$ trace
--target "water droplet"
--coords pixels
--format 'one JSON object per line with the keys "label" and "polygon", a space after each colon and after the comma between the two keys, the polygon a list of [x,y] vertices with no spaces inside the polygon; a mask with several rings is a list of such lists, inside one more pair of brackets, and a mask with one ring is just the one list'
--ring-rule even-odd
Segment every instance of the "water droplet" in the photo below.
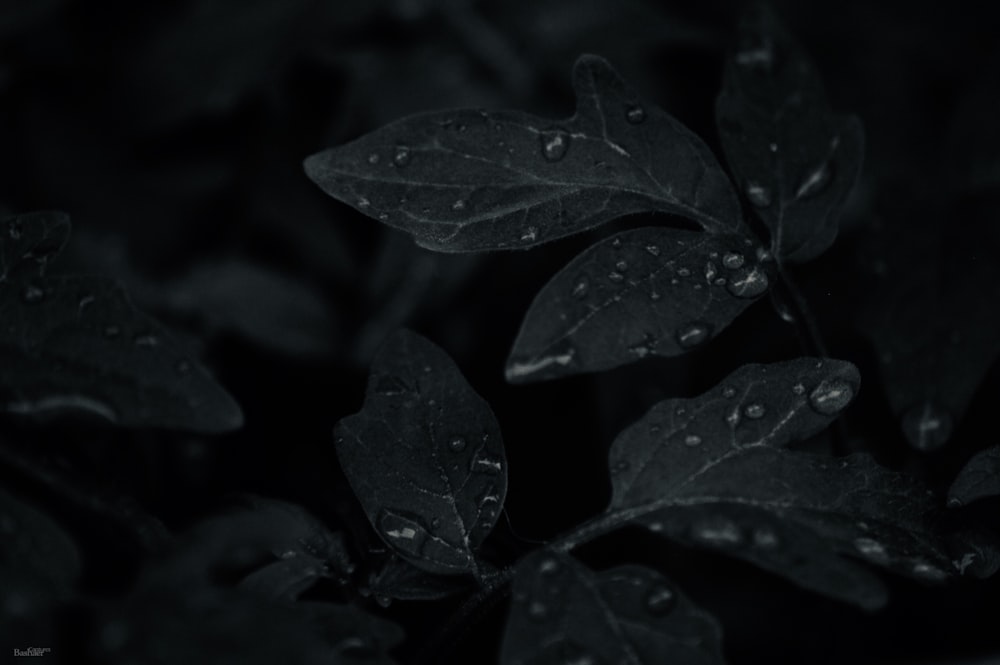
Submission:
{"label": "water droplet", "polygon": [[745,264],[745,258],[743,254],[738,252],[727,252],[723,255],[722,262],[724,267],[731,270],[739,269]]}
{"label": "water droplet", "polygon": [[757,265],[751,269],[744,269],[728,282],[727,287],[727,291],[734,296],[744,298],[756,298],[765,292],[769,286],[769,281],[766,272]]}
{"label": "water droplet", "polygon": [[703,323],[693,323],[679,329],[676,334],[676,338],[679,345],[683,348],[692,348],[704,342],[710,337],[711,331],[708,325]]}
{"label": "water droplet", "polygon": [[568,134],[560,130],[548,131],[540,133],[540,138],[543,156],[547,161],[554,162],[561,160],[565,155],[569,147],[570,138]]}
{"label": "water droplet", "polygon": [[680,406],[675,409],[675,415],[679,417],[683,416],[687,413],[687,409],[682,406]]}
{"label": "water droplet", "polygon": [[628,267],[628,263],[623,260],[621,260],[616,263],[616,269],[621,272],[623,272],[627,271]]}
{"label": "water droplet", "polygon": [[823,191],[832,180],[832,171],[831,167],[828,163],[824,163],[805,174],[794,195],[799,199],[812,197]]}
{"label": "water droplet", "polygon": [[712,282],[715,277],[717,273],[717,268],[713,262],[707,262],[705,266],[705,277],[707,282]]}
{"label": "water droplet", "polygon": [[772,199],[770,190],[762,185],[753,181],[749,181],[746,186],[746,195],[751,204],[759,208],[765,208],[771,205]]}
{"label": "water droplet", "polygon": [[158,346],[160,342],[159,338],[154,334],[148,333],[137,334],[133,339],[133,343],[137,346],[150,348]]}
{"label": "water droplet", "polygon": [[376,153],[371,153],[368,157],[368,163],[373,165],[377,164],[380,160],[380,156]]}
{"label": "water droplet", "polygon": [[478,457],[478,456],[472,460],[471,467],[473,471],[483,473],[494,474],[502,472],[502,462],[498,460],[488,457]]}
{"label": "water droplet", "polygon": [[692,534],[696,540],[712,545],[729,545],[741,543],[743,539],[743,535],[738,526],[730,520],[721,518],[708,521],[695,525]]}
{"label": "water droplet", "polygon": [[744,414],[747,418],[754,419],[761,419],[766,413],[766,409],[762,404],[756,403],[750,403],[744,409]]}
{"label": "water droplet", "polygon": [[940,569],[932,565],[922,561],[918,561],[913,564],[912,572],[916,575],[925,579],[933,581],[940,581],[947,578],[947,574]]}
{"label": "water droplet", "polygon": [[861,537],[854,540],[854,545],[858,552],[867,558],[874,561],[881,562],[886,562],[889,558],[887,551],[883,545],[874,539],[866,537]]}
{"label": "water droplet", "polygon": [[538,231],[537,227],[533,226],[529,226],[522,234],[519,239],[523,242],[531,242],[535,241],[537,237]]}
{"label": "water droplet", "polygon": [[734,408],[726,417],[726,422],[733,428],[739,425],[741,419],[740,412],[738,408]]}
{"label": "water droplet", "polygon": [[650,244],[645,247],[645,249],[651,256],[658,257],[660,254],[660,248],[654,244]]}
{"label": "water droplet", "polygon": [[909,408],[903,415],[901,425],[905,436],[910,444],[919,451],[931,451],[940,448],[950,437],[952,430],[953,422],[949,413],[933,402],[927,401]]}
{"label": "water droplet", "polygon": [[629,123],[634,124],[640,124],[646,119],[646,113],[642,106],[636,105],[631,105],[626,108],[626,118]]}
{"label": "water droplet", "polygon": [[809,402],[813,409],[822,415],[833,415],[838,413],[846,407],[854,397],[854,387],[843,379],[823,380],[809,395]]}
{"label": "water droplet", "polygon": [[736,394],[736,389],[730,386],[723,389],[722,394],[724,398],[729,399],[733,398]]}
{"label": "water droplet", "polygon": [[659,301],[661,299],[661,295],[660,293],[656,291],[652,291],[649,295],[650,299],[655,302],[655,301]]}
{"label": "water droplet", "polygon": [[539,573],[546,575],[550,575],[558,571],[560,567],[559,563],[556,559],[550,558],[546,558],[539,564]]}
{"label": "water droplet", "polygon": [[694,434],[690,434],[685,437],[684,442],[686,446],[691,447],[696,447],[702,443],[702,438],[699,436]]}
{"label": "water droplet", "polygon": [[28,284],[21,290],[21,301],[27,304],[31,305],[41,303],[45,298],[45,291],[41,288],[37,286]]}
{"label": "water droplet", "polygon": [[775,153],[779,152],[778,151],[778,144],[773,142],[769,144],[769,148],[770,152]]}
{"label": "water droplet", "polygon": [[371,206],[370,200],[364,197],[360,197],[357,202],[357,206],[362,209],[367,209]]}
{"label": "water droplet", "polygon": [[9,237],[13,240],[19,240],[22,236],[23,223],[20,219],[16,219],[9,222],[8,227],[8,233]]}
{"label": "water droplet", "polygon": [[404,167],[410,163],[411,159],[411,151],[409,147],[405,145],[397,145],[393,157],[393,163],[398,167]]}
{"label": "water droplet", "polygon": [[656,616],[663,616],[669,613],[674,607],[676,603],[676,595],[672,589],[664,584],[656,584],[650,588],[645,597],[644,602],[647,611]]}
{"label": "water droplet", "polygon": [[121,333],[121,330],[119,326],[112,325],[106,327],[103,332],[103,333],[106,338],[113,339],[119,337]]}
{"label": "water droplet", "polygon": [[769,43],[765,43],[759,46],[739,51],[735,56],[736,63],[745,67],[770,70],[774,62],[774,53]]}
{"label": "water droplet", "polygon": [[800,383],[796,383],[792,388],[793,394],[800,396],[805,393],[805,386]]}
{"label": "water droplet", "polygon": [[532,619],[539,620],[545,620],[548,616],[549,612],[547,606],[543,603],[537,600],[530,603],[527,610],[528,614]]}
{"label": "water droplet", "polygon": [[589,278],[585,276],[581,276],[577,281],[572,290],[572,295],[576,298],[581,299],[587,295],[589,288]]}
{"label": "water droplet", "polygon": [[778,537],[775,531],[770,526],[761,526],[754,530],[752,536],[753,540],[753,544],[757,547],[764,549],[770,549],[776,547],[779,543]]}
{"label": "water droplet", "polygon": [[619,249],[622,245],[622,242],[620,238],[617,237],[612,240],[612,245],[615,249]]}
{"label": "water droplet", "polygon": [[640,343],[629,347],[629,352],[639,358],[644,358],[651,353],[651,348],[644,343]]}
{"label": "water droplet", "polygon": [[466,206],[466,202],[462,199],[458,199],[451,206],[452,210],[459,211],[464,210]]}
{"label": "water droplet", "polygon": [[463,451],[466,449],[467,443],[465,438],[460,436],[456,436],[451,439],[448,444],[449,449],[454,452],[458,453]]}
{"label": "water droplet", "polygon": [[610,273],[609,272],[608,277],[611,281],[621,283],[624,279],[624,275],[618,272],[614,271]]}
{"label": "water droplet", "polygon": [[690,276],[691,272],[689,268],[681,267],[683,268],[679,268],[676,272],[678,276],[682,277],[686,277]]}

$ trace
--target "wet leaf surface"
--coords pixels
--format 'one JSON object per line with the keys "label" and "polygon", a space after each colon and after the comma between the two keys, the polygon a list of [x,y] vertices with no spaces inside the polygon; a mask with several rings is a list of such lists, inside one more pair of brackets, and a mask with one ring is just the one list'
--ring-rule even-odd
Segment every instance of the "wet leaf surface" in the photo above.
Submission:
{"label": "wet leaf surface", "polygon": [[530,307],[507,363],[506,374],[510,382],[524,382],[608,369],[651,356],[673,357],[705,344],[769,288],[768,266],[760,262],[753,241],[738,235],[700,233],[675,229],[649,227],[624,232],[605,239],[580,254],[545,285]]}
{"label": "wet leaf surface", "polygon": [[918,481],[883,468],[865,454],[837,458],[782,449],[825,428],[850,402],[858,391],[859,375],[851,363],[806,358],[774,364],[744,366],[704,395],[691,399],[672,399],[659,403],[615,440],[609,456],[613,493],[608,513],[614,520],[635,521],[669,538],[722,551],[783,576],[805,588],[872,609],[885,603],[885,590],[881,582],[857,558],[930,583],[948,578],[951,566],[943,544],[931,521],[937,502]]}
{"label": "wet leaf surface", "polygon": [[738,46],[726,64],[723,88],[716,105],[717,124],[727,160],[752,210],[770,228],[773,252],[782,260],[793,263],[807,262],[827,250],[836,238],[840,212],[860,173],[864,149],[864,133],[858,117],[834,115],[827,102],[820,76],[813,64],[766,7],[758,7],[746,16],[741,24]]}
{"label": "wet leaf surface", "polygon": [[651,665],[661,663],[692,664],[721,664],[721,630],[712,618],[691,602],[669,581],[656,571],[637,565],[626,565],[599,572],[591,571],[570,557],[541,550],[525,558],[519,566],[513,587],[513,598],[500,658],[501,665],[539,665],[571,663]]}
{"label": "wet leaf surface", "polygon": [[373,361],[363,410],[338,422],[334,433],[338,458],[351,485],[375,530],[396,553],[427,572],[445,574],[473,573],[479,571],[474,552],[496,523],[506,497],[507,467],[499,426],[488,404],[471,388],[447,354],[421,336],[403,329],[387,339]]}
{"label": "wet leaf surface", "polygon": [[1000,446],[995,446],[981,451],[974,455],[961,470],[949,489],[948,494],[948,503],[952,508],[985,498],[1000,495]]}
{"label": "wet leaf surface", "polygon": [[726,176],[701,140],[664,111],[641,99],[602,58],[584,55],[577,62],[572,76],[577,97],[576,114],[563,121],[550,121],[519,112],[464,110],[420,114],[399,120],[345,145],[313,155],[305,161],[305,172],[327,193],[385,224],[412,233],[418,244],[431,249],[454,252],[525,248],[588,229],[626,214],[643,211],[661,211],[686,216],[712,232],[735,231],[742,226],[739,204]]}
{"label": "wet leaf surface", "polygon": [[21,285],[0,283],[0,390],[3,411],[45,418],[64,413],[82,413],[125,427],[156,427],[210,433],[223,432],[239,428],[244,420],[240,407],[196,361],[186,354],[157,322],[135,309],[122,289],[112,279],[84,276],[59,276],[33,279]]}

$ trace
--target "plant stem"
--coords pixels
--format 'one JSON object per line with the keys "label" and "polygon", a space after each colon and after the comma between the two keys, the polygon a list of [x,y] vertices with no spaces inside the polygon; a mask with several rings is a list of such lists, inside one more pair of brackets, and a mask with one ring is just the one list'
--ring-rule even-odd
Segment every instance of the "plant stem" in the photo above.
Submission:
{"label": "plant stem", "polygon": [[795,282],[780,260],[776,258],[776,265],[780,283],[789,296],[791,303],[795,311],[791,313],[800,330],[801,336],[805,341],[806,351],[821,357],[829,357],[828,351],[807,303],[798,288]]}

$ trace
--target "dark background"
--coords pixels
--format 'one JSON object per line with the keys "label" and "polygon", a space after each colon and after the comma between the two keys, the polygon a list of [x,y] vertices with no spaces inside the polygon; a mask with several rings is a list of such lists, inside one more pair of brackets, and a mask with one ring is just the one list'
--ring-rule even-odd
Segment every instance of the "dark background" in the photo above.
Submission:
{"label": "dark background", "polygon": [[[451,107],[513,108],[555,117],[572,113],[569,71],[579,53],[602,54],[630,83],[698,133],[719,153],[712,108],[742,2],[386,0],[228,0],[149,3],[40,0],[0,7],[0,214],[55,208],[70,213],[75,230],[57,271],[100,273],[122,280],[138,306],[161,319],[212,369],[245,410],[246,426],[234,434],[212,437],[107,429],[92,423],[2,424],[28,457],[57,463],[83,484],[129,497],[177,531],[210,514],[230,492],[248,491],[298,502],[350,537],[362,562],[371,538],[336,463],[330,432],[337,420],[361,407],[368,364],[383,337],[398,326],[411,326],[447,350],[498,415],[507,448],[511,478],[506,514],[487,548],[499,562],[510,559],[604,508],[609,493],[605,453],[614,435],[662,397],[697,394],[742,364],[789,358],[803,348],[795,331],[761,301],[706,348],[679,359],[653,360],[602,374],[522,387],[505,385],[502,365],[530,300],[547,279],[590,242],[620,227],[661,221],[646,215],[528,252],[475,255],[437,255],[324,195],[302,174],[302,158],[414,112]],[[921,475],[942,490],[972,451],[996,442],[995,409],[1000,377],[990,372],[946,450],[927,457],[907,449],[877,378],[875,353],[855,322],[877,259],[868,245],[873,232],[888,225],[892,242],[906,245],[909,219],[934,210],[933,222],[961,227],[963,214],[934,196],[954,179],[975,184],[962,206],[995,202],[1000,178],[998,24],[985,3],[858,2],[774,3],[778,13],[819,65],[833,108],[860,114],[868,136],[863,176],[845,214],[841,238],[826,256],[797,272],[832,354],[860,365],[866,388],[845,420],[849,448],[870,450],[884,463]],[[726,656],[732,663],[950,663],[1000,651],[998,582],[965,582],[941,591],[894,578],[890,608],[873,616],[804,592],[742,564],[630,533],[597,541],[579,553],[592,566],[630,560],[660,567],[724,623]],[[101,598],[125,592],[142,557],[95,532],[85,520],[68,524],[86,553],[84,587]],[[448,614],[454,602],[396,603],[386,610],[362,598],[418,638]],[[501,606],[461,648],[454,662],[488,662],[504,624]],[[74,520],[47,492],[24,485],[27,494],[66,523]],[[16,474],[5,467],[3,481],[17,486]],[[987,502],[982,515],[996,515],[997,504]]]}

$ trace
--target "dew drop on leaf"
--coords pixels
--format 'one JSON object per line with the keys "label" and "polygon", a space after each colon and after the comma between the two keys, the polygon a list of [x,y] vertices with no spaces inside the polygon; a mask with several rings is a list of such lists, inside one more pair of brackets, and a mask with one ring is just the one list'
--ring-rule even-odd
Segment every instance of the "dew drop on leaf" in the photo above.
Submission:
{"label": "dew drop on leaf", "polygon": [[377,164],[380,160],[380,156],[376,153],[371,153],[368,157],[367,162],[368,160],[368,163],[373,165]]}
{"label": "dew drop on leaf", "polygon": [[656,244],[651,244],[646,246],[646,250],[651,256],[658,257],[660,254],[660,249]]}
{"label": "dew drop on leaf", "polygon": [[21,300],[26,304],[32,305],[37,304],[43,301],[45,297],[45,293],[42,288],[32,285],[26,285],[21,292]]}
{"label": "dew drop on leaf", "polygon": [[745,262],[745,258],[743,254],[738,252],[727,252],[723,255],[722,260],[723,266],[728,269],[733,270],[741,268]]}
{"label": "dew drop on leaf", "polygon": [[770,152],[775,153],[779,152],[778,151],[778,144],[773,142],[769,144],[769,148]]}
{"label": "dew drop on leaf", "polygon": [[884,546],[873,538],[861,537],[854,540],[854,545],[859,553],[870,560],[877,562],[884,562],[888,561],[888,554]]}
{"label": "dew drop on leaf", "polygon": [[458,199],[451,206],[452,210],[459,211],[464,210],[466,206],[466,202],[462,199]]}
{"label": "dew drop on leaf", "polygon": [[743,539],[743,535],[737,525],[732,521],[725,519],[717,519],[695,525],[692,531],[693,537],[700,542],[711,545],[731,545],[740,543]]}
{"label": "dew drop on leaf", "polygon": [[647,611],[656,616],[663,616],[669,613],[674,607],[676,603],[676,595],[672,589],[664,584],[655,584],[647,593],[644,600],[645,607]]}
{"label": "dew drop on leaf", "polygon": [[828,163],[824,163],[805,174],[794,195],[799,199],[808,198],[816,195],[823,191],[832,179],[832,171],[831,167]]}
{"label": "dew drop on leaf", "polygon": [[710,335],[710,329],[705,323],[693,323],[679,329],[676,334],[676,338],[679,345],[683,348],[692,348],[706,341]]}
{"label": "dew drop on leaf", "polygon": [[918,561],[914,565],[912,570],[914,574],[931,581],[941,581],[947,578],[947,574],[945,572],[938,568],[925,562]]}
{"label": "dew drop on leaf", "polygon": [[542,621],[548,618],[549,612],[547,606],[543,603],[539,601],[532,601],[529,605],[527,612],[531,618],[537,621]]}
{"label": "dew drop on leaf", "polygon": [[778,537],[774,530],[767,526],[763,526],[754,530],[752,536],[754,546],[764,549],[770,549],[776,547],[779,543]]}
{"label": "dew drop on leaf", "polygon": [[585,297],[589,290],[589,279],[585,276],[581,276],[577,281],[573,288],[572,293],[574,297],[579,299]]}
{"label": "dew drop on leaf", "polygon": [[681,277],[686,277],[690,276],[691,272],[689,268],[682,267],[677,270],[677,275]]}
{"label": "dew drop on leaf", "polygon": [[569,147],[570,138],[568,134],[560,130],[543,132],[540,135],[541,146],[543,155],[546,160],[552,162],[560,161],[566,154]]}
{"label": "dew drop on leaf", "polygon": [[465,450],[467,446],[466,439],[460,436],[455,437],[451,438],[448,444],[449,449],[453,452],[459,453]]}
{"label": "dew drop on leaf", "polygon": [[639,105],[631,105],[626,108],[626,118],[629,123],[634,124],[640,124],[646,119],[646,113],[643,107]]}
{"label": "dew drop on leaf", "polygon": [[613,282],[619,283],[624,280],[624,275],[616,271],[612,271],[612,272],[608,274],[608,278]]}
{"label": "dew drop on leaf", "polygon": [[702,438],[699,436],[694,434],[690,434],[685,437],[684,442],[686,446],[691,447],[696,447],[702,443]]}
{"label": "dew drop on leaf", "polygon": [[746,190],[747,197],[751,204],[759,208],[766,208],[771,205],[772,199],[770,190],[764,186],[752,181],[747,183]]}
{"label": "dew drop on leaf", "polygon": [[621,260],[616,263],[616,269],[621,272],[623,272],[627,271],[628,267],[628,263],[623,260]]}
{"label": "dew drop on leaf", "polygon": [[538,231],[537,227],[533,226],[529,226],[522,234],[519,239],[523,242],[531,242],[535,241],[537,237]]}
{"label": "dew drop on leaf", "polygon": [[736,394],[736,389],[730,386],[724,388],[722,392],[723,397],[729,399],[733,398]]}
{"label": "dew drop on leaf", "polygon": [[655,301],[659,301],[661,299],[661,295],[660,293],[656,291],[652,291],[649,295],[650,299],[655,302]]}
{"label": "dew drop on leaf", "polygon": [[393,157],[393,163],[398,167],[403,167],[409,164],[411,160],[411,151],[409,147],[405,145],[397,145]]}
{"label": "dew drop on leaf", "polygon": [[927,401],[909,408],[903,415],[901,424],[904,434],[911,445],[918,450],[925,451],[930,451],[938,449],[950,438],[953,424],[950,414],[941,407],[931,401]]}
{"label": "dew drop on leaf", "polygon": [[22,237],[23,221],[19,219],[15,219],[8,223],[8,235],[13,240],[18,240]]}
{"label": "dew drop on leaf", "polygon": [[766,409],[762,404],[756,403],[750,403],[744,409],[744,414],[747,418],[754,419],[761,419],[766,413]]}
{"label": "dew drop on leaf", "polygon": [[539,572],[544,575],[550,575],[558,571],[559,567],[559,564],[557,560],[552,558],[547,558],[540,563],[539,568]]}
{"label": "dew drop on leaf", "polygon": [[805,386],[800,383],[796,383],[792,388],[793,394],[801,396],[805,393]]}
{"label": "dew drop on leaf", "polygon": [[369,208],[371,204],[369,199],[365,197],[361,197],[358,199],[357,206],[363,209]]}
{"label": "dew drop on leaf", "polygon": [[759,296],[766,291],[769,285],[769,281],[766,273],[759,267],[755,267],[749,270],[745,270],[734,278],[729,281],[727,285],[727,291],[734,296],[744,298],[754,298]]}
{"label": "dew drop on leaf", "polygon": [[712,282],[715,277],[717,273],[717,269],[714,263],[710,261],[706,263],[705,268],[705,277],[707,282]]}
{"label": "dew drop on leaf", "polygon": [[[848,405],[854,396],[854,390],[850,383],[842,380],[835,379],[822,381],[809,395],[809,401],[812,408],[817,412],[824,415],[833,415],[838,413]],[[801,383],[792,388],[794,392]]]}

